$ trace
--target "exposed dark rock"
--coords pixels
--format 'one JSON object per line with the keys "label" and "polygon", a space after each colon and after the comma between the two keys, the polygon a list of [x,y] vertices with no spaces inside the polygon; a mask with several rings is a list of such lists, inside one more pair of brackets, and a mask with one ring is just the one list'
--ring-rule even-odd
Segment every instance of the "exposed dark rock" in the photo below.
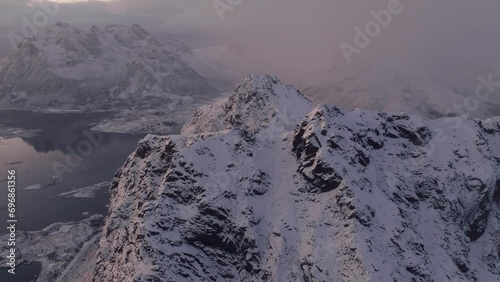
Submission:
{"label": "exposed dark rock", "polygon": [[480,238],[484,233],[488,223],[488,219],[490,212],[490,202],[488,197],[484,196],[479,205],[473,209],[466,219],[468,223],[466,231],[466,234],[472,242]]}

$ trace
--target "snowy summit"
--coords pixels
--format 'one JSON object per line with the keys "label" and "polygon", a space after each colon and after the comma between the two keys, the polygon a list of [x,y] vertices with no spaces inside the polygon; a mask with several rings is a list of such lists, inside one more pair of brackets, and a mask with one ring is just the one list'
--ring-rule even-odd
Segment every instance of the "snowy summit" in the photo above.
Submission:
{"label": "snowy summit", "polygon": [[276,77],[252,75],[244,79],[229,98],[200,109],[186,125],[179,136],[147,136],[116,175],[111,186],[111,206],[100,244],[94,281],[455,281],[500,281],[500,119],[479,120],[466,117],[431,120],[412,115],[356,110],[348,113],[334,106],[322,105],[313,108],[308,100],[290,86],[283,85]]}

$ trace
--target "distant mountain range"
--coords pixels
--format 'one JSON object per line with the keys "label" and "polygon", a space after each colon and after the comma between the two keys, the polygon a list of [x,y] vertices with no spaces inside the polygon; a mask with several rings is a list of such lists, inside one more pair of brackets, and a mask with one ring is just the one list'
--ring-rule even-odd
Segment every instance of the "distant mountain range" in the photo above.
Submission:
{"label": "distant mountain range", "polygon": [[[127,26],[115,25],[82,29],[63,23],[58,23],[41,31],[32,38],[26,38],[4,58],[0,58],[0,108],[55,109],[114,109],[123,107],[146,108],[167,108],[172,111],[181,106],[206,104],[220,93],[228,90],[251,70],[264,70],[267,62],[258,62],[251,57],[242,45],[223,45],[191,49],[177,40],[155,38],[138,25]],[[338,63],[328,70],[308,75],[299,85],[304,95],[311,99],[313,103],[329,103],[347,110],[358,108],[398,112],[403,111],[431,117],[468,114],[474,117],[484,118],[500,115],[500,95],[491,93],[486,100],[475,97],[475,89],[480,83],[478,76],[494,75],[494,81],[500,81],[500,73],[493,68],[444,68],[440,71],[431,72],[423,69],[407,67],[377,67],[362,63],[347,65]]]}
{"label": "distant mountain range", "polygon": [[8,55],[0,61],[0,107],[5,108],[15,107],[24,108],[67,108],[98,109],[126,107],[165,107],[170,103],[179,104],[193,102],[203,102],[218,95],[219,91],[212,86],[208,81],[181,58],[189,49],[176,40],[163,40],[155,38],[138,25],[129,26],[113,25],[101,28],[94,26],[87,30],[80,29],[65,23],[58,23],[40,32],[33,37],[24,39]]}

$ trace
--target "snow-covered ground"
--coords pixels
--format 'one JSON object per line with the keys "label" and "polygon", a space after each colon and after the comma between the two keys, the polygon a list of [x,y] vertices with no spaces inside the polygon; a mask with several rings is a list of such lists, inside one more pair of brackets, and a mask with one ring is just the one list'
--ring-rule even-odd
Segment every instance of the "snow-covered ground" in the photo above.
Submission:
{"label": "snow-covered ground", "polygon": [[[421,281],[498,281],[500,277],[500,118],[481,120],[468,117],[430,119],[403,113],[388,113],[365,110],[344,111],[334,106],[323,105],[315,106],[299,92],[272,76],[251,75],[242,81],[231,96],[201,108],[185,123],[180,135],[162,136],[148,135],[116,174],[111,186],[110,211],[101,234],[104,217],[96,215],[81,222],[54,224],[38,232],[18,232],[21,254],[20,262],[41,261],[43,268],[39,281],[131,281],[135,278],[163,281]],[[63,197],[91,197],[97,190],[107,188],[109,183],[101,183],[59,195]],[[6,249],[2,249],[0,263],[4,263]]]}
{"label": "snow-covered ground", "polygon": [[100,190],[109,188],[110,182],[101,182],[101,183],[78,189],[67,192],[62,193],[54,197],[79,198],[94,198],[95,196],[95,192]]}
{"label": "snow-covered ground", "polygon": [[[33,232],[17,231],[16,238],[17,263],[40,262],[42,265],[42,270],[37,281],[43,282],[54,281],[90,281],[88,280],[56,280],[64,272],[66,277],[77,277],[76,274],[83,274],[83,271],[77,272],[76,269],[92,268],[92,256],[90,255],[97,246],[97,239],[102,229],[104,216],[100,215],[93,215],[84,220],[79,222],[57,223],[53,224],[42,230]],[[0,260],[0,264],[5,265],[7,253],[9,248],[6,244],[2,244],[0,251],[1,255]],[[8,234],[0,238],[1,242],[6,242]],[[71,271],[64,271],[68,266],[71,267]]]}
{"label": "snow-covered ground", "polygon": [[190,110],[194,112],[193,106],[186,106],[186,108],[170,111],[168,108],[160,110],[132,110],[132,109],[120,111],[115,114],[113,118],[102,120],[91,128],[91,130],[103,132],[114,133],[141,134],[155,133],[156,134],[169,134],[175,131],[187,118],[185,112]]}
{"label": "snow-covered ground", "polygon": [[85,242],[76,256],[58,277],[55,282],[88,282],[92,281],[92,273],[95,266],[97,262],[96,260],[96,256],[98,248],[98,244],[101,233],[97,233],[97,234],[86,242]]}
{"label": "snow-covered ground", "polygon": [[[179,101],[175,103],[166,104],[164,108],[147,110],[148,109],[134,109],[134,108],[117,111],[113,117],[101,121],[92,127],[91,130],[103,132],[114,133],[141,134],[168,134],[177,133],[181,127],[202,104],[218,100],[216,98],[205,101]],[[225,95],[223,92],[221,96]]]}
{"label": "snow-covered ground", "polygon": [[388,113],[365,110],[343,111],[334,106],[320,105],[315,107],[297,91],[271,76],[252,75],[243,80],[231,97],[202,108],[185,125],[180,135],[146,137],[117,173],[111,187],[111,204],[97,256],[97,264],[92,277],[95,281],[131,281],[135,279],[158,281],[411,281],[496,281],[500,280],[500,119],[478,120],[467,116],[434,120],[403,113]]}
{"label": "snow-covered ground", "polygon": [[29,130],[18,128],[7,128],[2,125],[0,125],[0,138],[9,139],[17,137],[31,137],[35,136],[40,132],[37,130]]}
{"label": "snow-covered ground", "polygon": [[52,175],[52,180],[46,183],[40,184],[35,184],[24,188],[24,190],[38,190],[47,188],[55,185],[58,183],[62,182],[62,178],[60,176],[54,175],[53,177]]}

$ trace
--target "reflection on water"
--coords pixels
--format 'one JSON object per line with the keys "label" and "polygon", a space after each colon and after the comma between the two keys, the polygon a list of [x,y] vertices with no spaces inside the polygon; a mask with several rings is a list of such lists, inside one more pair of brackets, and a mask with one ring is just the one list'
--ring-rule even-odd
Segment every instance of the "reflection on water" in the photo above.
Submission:
{"label": "reflection on water", "polygon": [[[38,152],[49,153],[47,152],[59,151],[65,154],[68,154],[75,150],[77,144],[83,140],[88,140],[88,136],[85,135],[84,132],[90,132],[84,129],[79,131],[66,131],[62,132],[58,131],[42,131],[39,135],[32,137],[26,137],[20,138],[25,142],[30,145]],[[101,146],[111,143],[118,134],[113,135],[109,134],[103,134],[99,136],[103,139],[99,142]]]}
{"label": "reflection on water", "polygon": [[[102,140],[77,162],[68,166],[68,158],[81,142],[89,139],[82,132],[88,132],[92,124],[103,118],[107,117],[110,113],[86,114],[65,113],[61,114],[46,114],[21,111],[0,111],[0,127],[19,128],[29,130],[36,129],[41,131],[35,137],[0,139],[0,186],[6,186],[7,169],[17,169],[17,208],[18,230],[39,230],[55,222],[75,221],[85,218],[85,214],[106,214],[109,195],[106,189],[96,192],[95,198],[89,199],[53,197],[62,193],[89,186],[106,181],[111,181],[115,172],[123,163],[127,157],[136,148],[137,142],[143,137],[123,134],[101,134]],[[41,190],[23,190],[29,186],[40,184],[53,183],[53,176],[58,173],[54,168],[54,164],[59,164],[67,167],[62,176],[63,181]],[[0,220],[6,221],[7,201],[0,201]],[[0,199],[7,199],[6,189],[0,189]],[[0,235],[6,233],[5,228],[0,228]]]}
{"label": "reflection on water", "polygon": [[52,130],[61,132],[65,132],[77,131],[78,129],[85,128],[89,125],[112,115],[112,112],[86,113],[56,113],[50,114],[30,111],[10,110],[0,110],[0,124],[9,127],[17,127],[25,129],[40,129],[44,131],[48,131]]}
{"label": "reflection on water", "polygon": [[[0,126],[15,128],[22,128],[28,130],[40,130],[36,136],[22,138],[25,142],[31,145],[38,152],[45,152],[60,151],[64,153],[68,152],[68,146],[73,146],[78,142],[86,139],[82,131],[87,130],[93,124],[104,118],[108,117],[112,114],[106,112],[98,113],[66,113],[50,114],[26,111],[0,111]],[[109,142],[111,137],[107,136],[102,142]]]}

